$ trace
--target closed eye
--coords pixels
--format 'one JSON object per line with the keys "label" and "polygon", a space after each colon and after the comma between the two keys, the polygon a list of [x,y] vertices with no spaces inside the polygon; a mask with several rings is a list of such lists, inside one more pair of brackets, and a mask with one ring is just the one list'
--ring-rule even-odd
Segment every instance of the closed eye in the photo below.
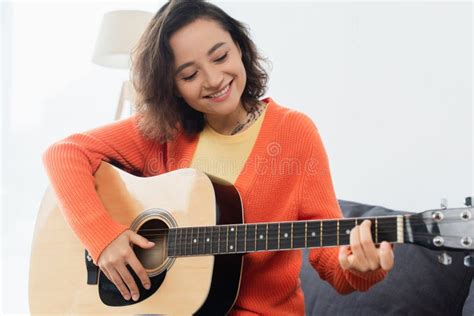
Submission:
{"label": "closed eye", "polygon": [[187,77],[186,77],[181,78],[186,81],[190,81],[191,80],[196,76],[197,72],[197,71],[195,72],[191,75]]}
{"label": "closed eye", "polygon": [[220,62],[225,60],[228,54],[229,53],[225,53],[224,55],[216,59],[215,62]]}
{"label": "closed eye", "polygon": [[[218,58],[213,61],[216,62],[218,62],[216,63],[222,62],[228,57],[228,53],[226,52],[225,54]],[[192,75],[185,77],[181,78],[185,81],[190,81],[195,78],[196,74],[197,76],[197,71],[192,74]]]}

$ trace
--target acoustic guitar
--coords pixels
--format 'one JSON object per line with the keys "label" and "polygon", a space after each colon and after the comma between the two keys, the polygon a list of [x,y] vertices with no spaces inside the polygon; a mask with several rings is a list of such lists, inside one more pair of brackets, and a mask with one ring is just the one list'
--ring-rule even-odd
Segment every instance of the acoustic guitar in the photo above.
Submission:
{"label": "acoustic guitar", "polygon": [[[224,315],[231,309],[238,295],[244,254],[259,251],[276,251],[348,245],[350,230],[365,218],[261,223],[244,223],[241,200],[238,192],[232,184],[191,168],[178,170],[152,177],[136,177],[103,161],[95,175],[96,190],[111,217],[116,221],[155,242],[155,247],[146,250],[136,247],[135,252],[150,276],[151,290],[144,289],[136,276],[132,271],[140,291],[140,300],[124,300],[119,291],[93,263],[90,257],[63,218],[52,190],[48,189],[42,201],[36,224],[30,263],[29,294],[30,310],[32,314],[121,314]],[[463,251],[469,253],[473,251],[474,228],[473,209],[469,206],[460,208],[431,210],[416,214],[378,217],[370,218],[373,240],[377,244],[384,240],[393,243],[410,243],[437,250]]]}

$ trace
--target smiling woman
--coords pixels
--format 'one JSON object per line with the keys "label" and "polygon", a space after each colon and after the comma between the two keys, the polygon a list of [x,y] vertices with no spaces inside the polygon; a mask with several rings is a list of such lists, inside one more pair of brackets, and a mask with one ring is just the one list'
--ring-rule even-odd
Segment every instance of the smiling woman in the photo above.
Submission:
{"label": "smiling woman", "polygon": [[[201,1],[168,2],[161,8],[144,34],[133,55],[132,80],[138,95],[136,103],[138,111],[144,114],[140,126],[143,133],[148,136],[163,141],[172,139],[178,125],[190,136],[203,130],[206,120],[210,125],[223,134],[231,134],[237,124],[247,120],[247,116],[252,116],[263,103],[257,101],[265,92],[268,76],[262,64],[263,60],[244,25],[213,5],[204,5]],[[224,88],[230,87],[228,100]],[[219,113],[224,115],[219,119],[215,118]]]}
{"label": "smiling woman", "polygon": [[[99,286],[105,311],[109,305],[136,305],[135,313],[149,313],[145,303],[158,296],[157,313],[186,313],[247,315],[254,314],[283,315],[302,315],[304,311],[303,295],[298,277],[302,252],[265,252],[293,248],[293,237],[304,232],[304,247],[311,237],[323,248],[310,250],[309,260],[318,273],[339,292],[364,291],[383,278],[393,265],[393,251],[386,241],[372,238],[371,221],[354,222],[343,230],[348,244],[339,248],[339,239],[328,233],[328,241],[323,240],[324,231],[335,227],[286,225],[291,221],[338,219],[342,217],[334,191],[327,156],[316,126],[305,114],[283,107],[271,98],[260,99],[266,88],[267,76],[256,48],[245,27],[216,6],[203,1],[169,1],[156,14],[141,38],[133,57],[132,79],[137,93],[137,114],[124,120],[71,136],[50,146],[44,155],[45,166],[65,218],[100,270]],[[195,244],[218,241],[215,260],[195,261],[179,258],[170,249],[172,232],[177,245],[177,232],[171,228],[181,228],[179,238],[185,241],[183,253],[206,254],[205,249],[187,249]],[[178,180],[157,186],[142,196],[137,188],[120,179],[121,172],[110,168],[104,161],[137,175],[162,179],[176,175]],[[182,285],[199,285],[205,287],[204,301],[193,301],[195,305],[175,306],[180,295],[171,284],[178,274]],[[196,197],[208,195],[210,186],[180,197],[179,191],[210,182],[217,194],[206,200],[208,210],[215,204],[216,213],[209,217],[218,230],[202,227],[203,217],[197,207],[203,205]],[[204,261],[216,268],[206,277],[178,273],[180,267],[190,266],[198,275]],[[227,227],[222,224],[237,224],[235,218],[248,223],[267,223],[242,231],[243,226]],[[148,259],[159,255],[167,265],[150,267]],[[146,239],[158,236],[158,242],[170,237],[167,249]],[[228,271],[236,281],[231,289],[222,280]],[[197,220],[193,222],[183,218],[183,207]],[[192,204],[185,206],[163,201],[173,195],[175,202]],[[198,170],[172,172],[187,166]],[[175,298],[163,304],[162,299],[171,296]],[[150,198],[164,196],[151,203]],[[285,222],[275,226],[269,222]],[[92,261],[88,266],[94,272]],[[190,174],[198,175],[194,181]],[[151,216],[149,224],[144,220]]]}
{"label": "smiling woman", "polygon": [[[177,31],[170,39],[171,48],[174,53],[175,65],[179,65],[176,72],[176,85],[177,95],[183,99],[190,107],[204,115],[208,124],[222,134],[231,134],[235,128],[234,123],[245,121],[247,113],[240,100],[246,84],[246,74],[242,59],[242,52],[228,33],[212,20],[198,19]],[[205,47],[210,47],[209,51]]]}

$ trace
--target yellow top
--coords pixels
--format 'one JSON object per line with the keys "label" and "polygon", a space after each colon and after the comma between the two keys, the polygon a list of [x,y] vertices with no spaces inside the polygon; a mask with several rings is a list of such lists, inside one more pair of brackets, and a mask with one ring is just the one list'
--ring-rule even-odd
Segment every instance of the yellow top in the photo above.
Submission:
{"label": "yellow top", "polygon": [[204,130],[200,133],[197,147],[192,159],[190,167],[195,168],[204,172],[228,181],[234,185],[254,145],[261,127],[268,106],[265,106],[262,113],[252,125],[240,133],[233,135],[228,135],[220,134],[207,124],[205,125]]}

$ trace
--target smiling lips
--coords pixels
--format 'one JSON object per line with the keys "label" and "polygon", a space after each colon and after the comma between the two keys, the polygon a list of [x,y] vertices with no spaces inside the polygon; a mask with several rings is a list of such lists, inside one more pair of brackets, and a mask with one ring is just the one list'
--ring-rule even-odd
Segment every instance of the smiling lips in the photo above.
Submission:
{"label": "smiling lips", "polygon": [[218,92],[217,93],[206,96],[206,98],[208,98],[215,102],[219,102],[225,100],[228,96],[230,93],[232,81],[225,87],[225,88]]}

